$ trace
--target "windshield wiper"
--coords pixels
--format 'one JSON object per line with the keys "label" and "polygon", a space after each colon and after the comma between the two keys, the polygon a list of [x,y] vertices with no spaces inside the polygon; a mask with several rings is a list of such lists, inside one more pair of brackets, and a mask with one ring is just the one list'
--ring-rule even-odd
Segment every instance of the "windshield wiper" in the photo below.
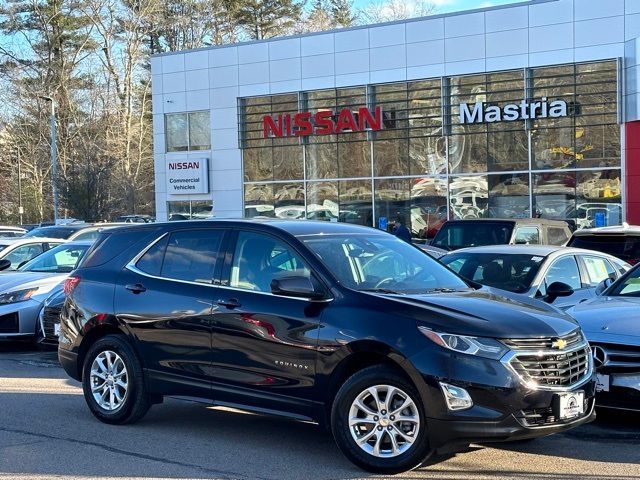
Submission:
{"label": "windshield wiper", "polygon": [[359,291],[368,292],[378,293],[389,294],[396,294],[400,295],[401,293],[391,289],[383,288],[370,288],[368,289],[362,289]]}
{"label": "windshield wiper", "polygon": [[428,289],[424,292],[428,294],[431,293],[452,293],[460,291],[460,290],[449,288],[439,287],[441,288],[434,288]]}

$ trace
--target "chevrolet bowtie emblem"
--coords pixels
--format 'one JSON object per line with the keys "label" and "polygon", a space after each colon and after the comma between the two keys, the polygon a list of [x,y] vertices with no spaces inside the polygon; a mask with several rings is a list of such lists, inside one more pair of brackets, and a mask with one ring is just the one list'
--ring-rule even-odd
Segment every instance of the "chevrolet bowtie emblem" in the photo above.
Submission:
{"label": "chevrolet bowtie emblem", "polygon": [[551,346],[552,348],[556,348],[560,350],[564,349],[567,345],[567,341],[562,339],[558,339],[552,343]]}

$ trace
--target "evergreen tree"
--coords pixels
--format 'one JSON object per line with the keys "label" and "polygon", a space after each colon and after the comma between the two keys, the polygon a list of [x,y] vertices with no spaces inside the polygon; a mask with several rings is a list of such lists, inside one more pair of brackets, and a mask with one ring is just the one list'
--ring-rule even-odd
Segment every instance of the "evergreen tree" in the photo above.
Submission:
{"label": "evergreen tree", "polygon": [[340,28],[349,27],[355,24],[357,19],[353,9],[353,0],[329,0],[333,27]]}
{"label": "evergreen tree", "polygon": [[227,0],[228,9],[238,25],[242,27],[250,39],[264,39],[287,34],[292,32],[301,19],[304,1],[288,0]]}

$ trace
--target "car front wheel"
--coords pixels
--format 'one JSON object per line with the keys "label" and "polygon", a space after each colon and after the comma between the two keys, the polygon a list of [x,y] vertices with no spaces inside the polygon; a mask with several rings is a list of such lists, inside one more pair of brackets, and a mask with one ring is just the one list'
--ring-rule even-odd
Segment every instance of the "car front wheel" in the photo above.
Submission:
{"label": "car front wheel", "polygon": [[151,403],[145,390],[141,365],[134,351],[125,339],[117,335],[109,335],[102,338],[90,347],[84,360],[82,381],[85,400],[94,416],[103,422],[113,424],[121,424],[132,423],[143,417],[150,407]]}
{"label": "car front wheel", "polygon": [[410,470],[419,466],[431,455],[426,428],[426,416],[418,393],[414,386],[397,372],[390,368],[375,366],[363,370],[350,377],[339,390],[333,404],[331,419],[332,431],[337,444],[346,457],[360,467],[371,472],[391,474]]}

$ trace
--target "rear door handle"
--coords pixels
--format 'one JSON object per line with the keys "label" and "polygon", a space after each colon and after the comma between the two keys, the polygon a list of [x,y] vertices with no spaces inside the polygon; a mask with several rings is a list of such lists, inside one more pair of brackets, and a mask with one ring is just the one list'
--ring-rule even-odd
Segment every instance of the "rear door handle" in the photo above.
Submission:
{"label": "rear door handle", "polygon": [[240,302],[237,299],[233,298],[231,299],[227,299],[225,300],[221,299],[217,301],[217,305],[223,306],[229,309],[233,309],[237,308],[241,306]]}
{"label": "rear door handle", "polygon": [[130,284],[125,286],[125,288],[135,294],[138,294],[146,291],[146,287],[139,283],[135,284]]}

